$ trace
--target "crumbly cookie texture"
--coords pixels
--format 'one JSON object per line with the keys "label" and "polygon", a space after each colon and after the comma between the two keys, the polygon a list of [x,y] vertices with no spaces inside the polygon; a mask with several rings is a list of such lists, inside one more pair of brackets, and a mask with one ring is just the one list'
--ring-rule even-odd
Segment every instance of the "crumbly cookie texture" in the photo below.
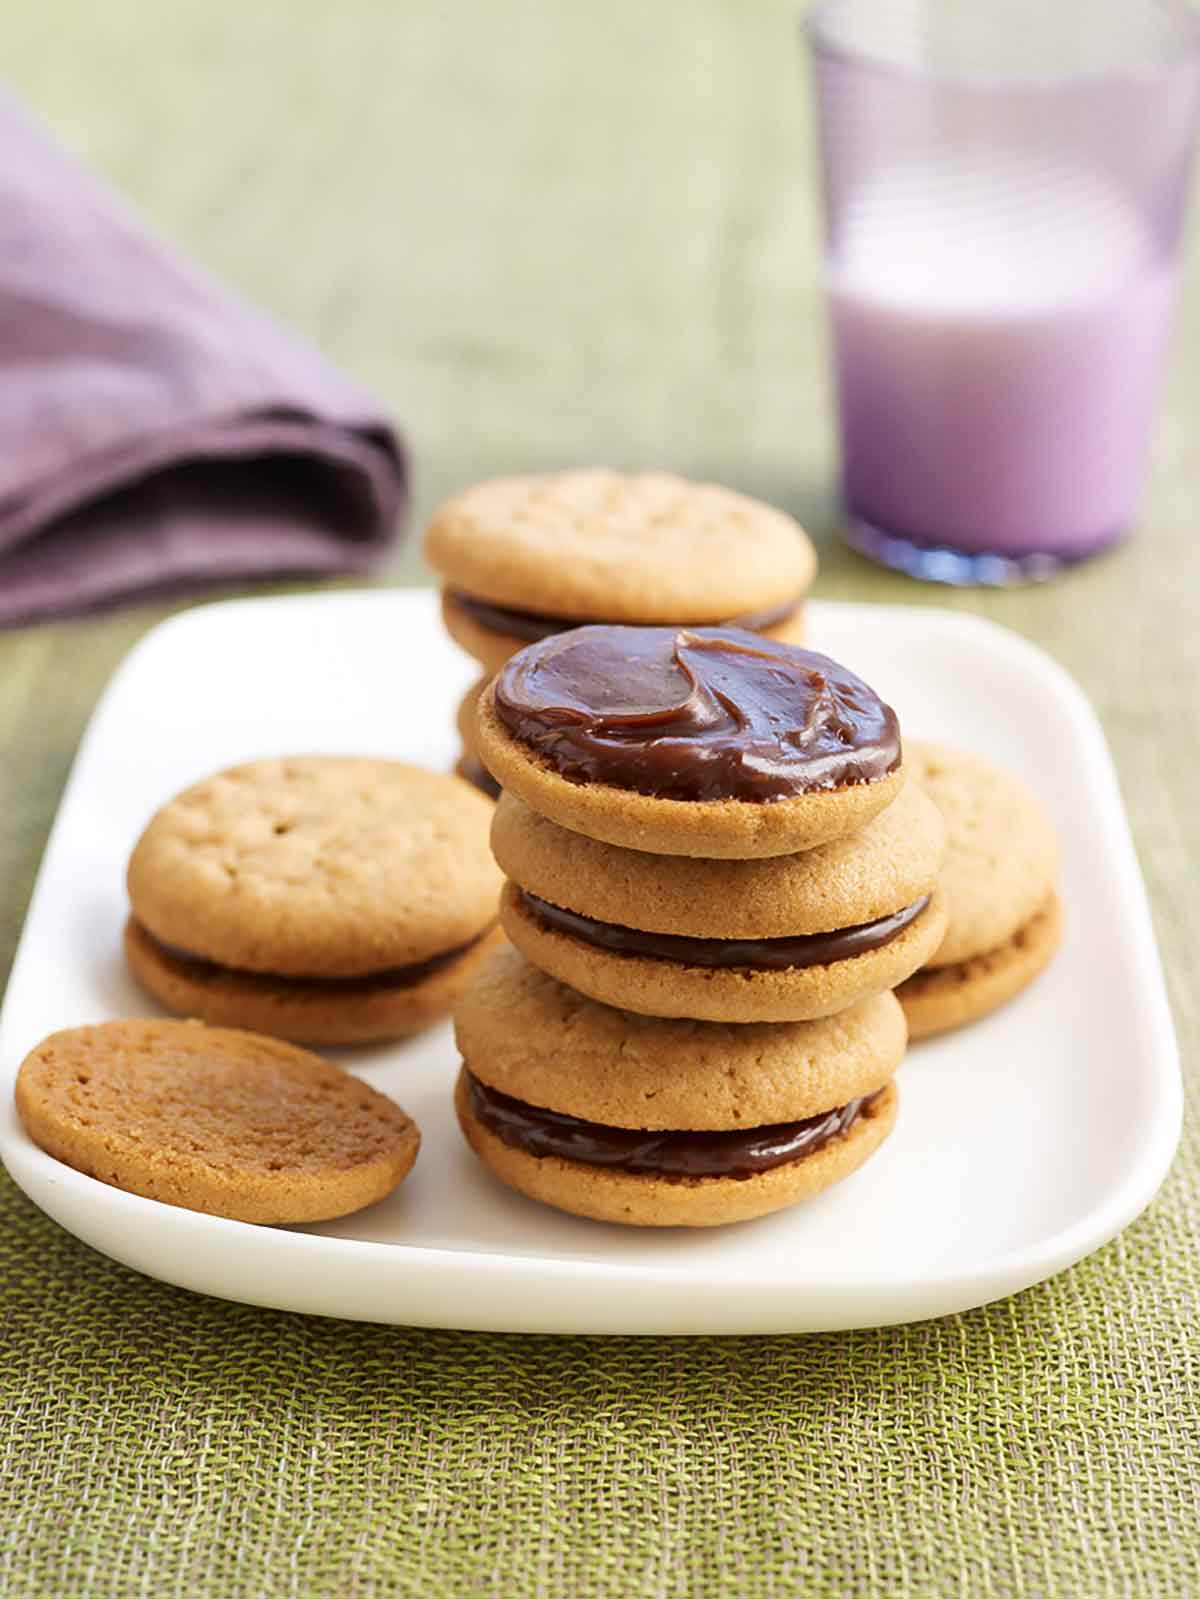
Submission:
{"label": "crumbly cookie texture", "polygon": [[1052,893],[1030,919],[998,947],[954,964],[924,968],[897,987],[896,995],[904,1010],[912,1039],[921,1038],[944,1032],[987,1015],[1019,994],[1047,967],[1061,943],[1063,919],[1059,897]]}
{"label": "crumbly cookie texture", "polygon": [[812,583],[817,561],[811,542],[793,518],[763,503],[715,485],[690,482],[664,472],[624,475],[599,468],[547,475],[498,479],[476,485],[448,501],[434,516],[425,535],[425,557],[452,587],[502,606],[583,621],[709,624],[777,606],[802,595]]}
{"label": "crumbly cookie texture", "polygon": [[638,954],[609,951],[546,924],[521,898],[511,882],[501,897],[501,923],[513,945],[530,961],[562,982],[595,999],[645,1015],[735,1023],[799,1022],[832,1015],[859,1000],[891,989],[922,967],[944,937],[947,919],[944,896],[937,890],[921,914],[887,943],[875,949],[824,964],[771,970],[749,966],[714,968]]}
{"label": "crumbly cookie texture", "polygon": [[1020,780],[982,757],[944,745],[914,740],[905,740],[905,764],[912,780],[922,787],[941,811],[947,827],[948,849],[940,880],[949,900],[950,920],[944,941],[929,964],[935,967],[954,965],[1000,948],[1036,914],[1053,888],[1058,862],[1056,835],[1042,807]]}
{"label": "crumbly cookie texture", "polygon": [[385,1197],[405,1178],[416,1157],[421,1137],[414,1123],[392,1100],[319,1058],[274,1039],[184,1021],[123,1020],[58,1032],[42,1042],[23,1062],[16,1083],[16,1107],[30,1137],[49,1154],[86,1175],[144,1197],[218,1216],[257,1223],[300,1223],[345,1215]]}
{"label": "crumbly cookie texture", "polygon": [[556,824],[602,842],[656,854],[729,860],[774,857],[812,848],[855,831],[887,808],[898,796],[907,776],[904,765],[880,779],[763,803],[735,800],[706,801],[666,799],[598,783],[577,783],[564,778],[509,733],[495,712],[493,683],[481,697],[476,711],[479,755],[500,785]]}
{"label": "crumbly cookie texture", "polygon": [[455,1011],[455,1038],[468,1069],[486,1085],[527,1103],[613,1126],[662,1130],[739,1128],[803,1119],[872,1093],[889,1080],[903,1056],[907,1035],[903,1016],[893,995],[884,992],[820,1021],[741,1025],[643,1016],[592,1001],[529,964],[513,949],[504,949],[489,958]]}
{"label": "crumbly cookie texture", "polygon": [[300,756],[239,765],[193,785],[154,815],[134,850],[128,869],[128,893],[135,918],[160,942],[240,971],[310,979],[361,976],[413,965],[471,943],[493,922],[501,879],[487,846],[492,804],[457,776],[387,760],[333,756]]}
{"label": "crumbly cookie texture", "polygon": [[305,1045],[350,1045],[406,1037],[425,1028],[449,1012],[489,953],[504,944],[504,933],[496,927],[466,949],[422,975],[334,979],[293,979],[237,970],[178,957],[154,941],[133,917],[127,920],[124,936],[125,962],[142,988],[170,1012],[224,1027],[242,1028]]}
{"label": "crumbly cookie texture", "polygon": [[810,1198],[856,1171],[878,1148],[894,1126],[898,1101],[897,1088],[890,1082],[868,1115],[861,1115],[846,1133],[812,1154],[767,1171],[746,1177],[710,1177],[670,1179],[612,1170],[556,1157],[538,1157],[504,1143],[475,1117],[468,1101],[465,1073],[460,1076],[455,1099],[461,1130],[475,1153],[499,1180],[531,1199],[586,1218],[634,1226],[716,1226],[756,1218]]}
{"label": "crumbly cookie texture", "polygon": [[[510,657],[526,646],[528,640],[487,627],[454,602],[450,591],[443,591],[441,604],[444,625],[451,638],[484,668],[483,683],[500,670]],[[799,602],[793,611],[776,623],[756,630],[762,637],[796,645],[803,645],[806,637],[805,607]],[[606,621],[612,618],[603,617],[588,619]]]}
{"label": "crumbly cookie texture", "polygon": [[656,855],[603,843],[556,825],[509,793],[500,798],[490,832],[494,856],[507,876],[541,899],[599,920],[648,931],[692,937],[769,938],[814,933],[863,924],[897,912],[931,892],[945,856],[946,830],[936,806],[916,785],[906,784],[892,804],[855,832],[814,849],[764,860],[718,860]]}

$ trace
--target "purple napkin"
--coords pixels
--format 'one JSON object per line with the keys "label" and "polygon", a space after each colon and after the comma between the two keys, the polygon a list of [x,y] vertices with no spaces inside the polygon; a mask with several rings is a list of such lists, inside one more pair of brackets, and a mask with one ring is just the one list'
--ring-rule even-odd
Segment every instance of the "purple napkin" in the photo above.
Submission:
{"label": "purple napkin", "polygon": [[284,573],[353,571],[364,567],[394,537],[405,500],[404,447],[376,402],[302,342],[241,301],[158,239],[120,198],[51,143],[10,98],[0,93],[0,625],[73,612],[128,595],[200,582]]}

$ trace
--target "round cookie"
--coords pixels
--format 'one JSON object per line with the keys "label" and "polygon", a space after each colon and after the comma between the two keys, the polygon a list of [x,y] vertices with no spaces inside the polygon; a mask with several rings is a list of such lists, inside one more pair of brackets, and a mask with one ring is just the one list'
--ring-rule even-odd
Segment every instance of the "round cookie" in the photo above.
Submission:
{"label": "round cookie", "polygon": [[[527,619],[525,625],[490,615],[484,625],[488,650],[499,640],[530,642],[529,620],[555,623],[602,622],[642,624],[715,623],[794,606],[810,586],[817,566],[813,546],[797,523],[778,510],[716,485],[693,483],[666,473],[623,474],[598,469],[485,481],[452,498],[436,513],[425,534],[425,556],[453,591]],[[481,659],[480,641],[462,638]]]}
{"label": "round cookie", "polygon": [[[483,683],[502,668],[509,658],[540,636],[548,636],[597,618],[557,619],[553,626],[541,619],[527,618],[535,626],[526,626],[526,616],[485,606],[454,590],[444,589],[441,598],[443,624],[454,641],[485,668]],[[760,636],[798,645],[804,644],[806,629],[803,601],[761,614],[762,620],[751,628]],[[524,634],[535,633],[533,639],[510,630],[520,626]],[[755,623],[752,617],[737,624],[745,626]],[[486,625],[485,617],[495,625]]]}
{"label": "round cookie", "polygon": [[28,1055],[18,1073],[15,1094],[19,1115],[32,1140],[53,1157],[103,1182],[160,1202],[242,1221],[273,1224],[310,1222],[342,1216],[382,1199],[405,1178],[416,1157],[421,1137],[414,1123],[393,1101],[319,1058],[273,1039],[205,1026],[199,1022],[126,1020],[56,1032]]}
{"label": "round cookie", "polygon": [[501,900],[501,924],[527,959],[591,997],[646,1014],[737,1022],[805,1020],[832,1013],[867,995],[893,987],[921,966],[941,941],[946,925],[944,902],[934,891],[946,833],[936,808],[914,785],[907,785],[894,804],[853,835],[799,854],[765,860],[727,861],[655,856],[598,842],[558,827],[509,794],[501,797],[492,826],[493,853],[510,879]]}
{"label": "round cookie", "polygon": [[587,1219],[639,1227],[711,1227],[759,1218],[810,1198],[855,1172],[879,1147],[894,1127],[898,1104],[896,1084],[889,1082],[869,1109],[841,1137],[801,1159],[743,1178],[662,1178],[634,1175],[556,1156],[536,1156],[505,1143],[471,1111],[468,1077],[464,1068],[455,1089],[455,1107],[463,1134],[475,1154],[500,1181],[528,1198]]}
{"label": "round cookie", "polygon": [[983,1017],[1019,994],[1047,967],[1062,941],[1062,907],[1057,895],[1052,893],[1046,903],[1004,943],[995,949],[948,966],[926,967],[898,986],[896,996],[903,1007],[913,1040],[935,1035]]}
{"label": "round cookie", "polygon": [[949,921],[945,938],[921,970],[896,990],[909,1016],[913,1036],[926,1036],[982,1017],[1014,997],[1046,967],[1061,942],[1062,909],[1053,888],[1058,858],[1057,840],[1043,809],[1021,781],[984,758],[940,744],[909,740],[905,759],[913,778],[940,809],[947,826],[948,850],[939,881],[948,901]]}
{"label": "round cookie", "polygon": [[[735,1026],[638,1016],[587,1000],[506,950],[489,959],[456,1010],[455,1030],[466,1073],[458,1092],[459,1117],[471,1146],[501,1179],[543,1201],[582,1214],[643,1225],[709,1225],[761,1214],[819,1190],[857,1166],[887,1134],[896,1105],[889,1082],[903,1054],[906,1036],[903,1016],[892,994],[880,994],[820,1022]],[[471,1104],[470,1078],[527,1108],[557,1113],[608,1129],[646,1130],[650,1133],[749,1136],[757,1130],[819,1118],[864,1099],[871,1102],[845,1132],[798,1158],[746,1175],[669,1176],[554,1155],[533,1155],[489,1130]]]}
{"label": "round cookie", "polygon": [[356,1041],[411,1032],[445,1010],[469,978],[481,940],[494,924],[500,877],[486,844],[491,805],[460,778],[380,759],[310,756],[247,763],[195,784],[156,813],[134,849],[127,874],[134,923],[125,945],[134,974],[161,1003],[223,1024],[287,1028],[283,1035],[304,1042]]}
{"label": "round cookie", "polygon": [[476,720],[479,754],[499,784],[560,825],[594,839],[652,853],[720,859],[766,858],[811,848],[861,827],[895,799],[905,779],[896,716],[860,678],[824,656],[733,629],[583,627],[530,646],[511,659],[479,699]]}
{"label": "round cookie", "polygon": [[946,831],[937,808],[914,784],[906,784],[889,806],[859,830],[807,851],[764,859],[738,860],[655,855],[595,840],[557,825],[508,792],[503,795],[492,817],[491,848],[503,874],[542,899],[596,919],[652,932],[704,938],[747,939],[813,934],[872,921],[891,914],[931,892],[946,855]]}
{"label": "round cookie", "polygon": [[389,974],[353,978],[295,979],[233,969],[175,952],[155,940],[132,916],[126,922],[123,944],[127,965],[143,989],[176,1015],[201,1018],[212,1025],[243,1028],[295,1043],[330,1046],[370,1043],[409,1036],[447,1014],[486,956],[505,942],[500,928],[489,930],[459,955]]}
{"label": "round cookie", "polygon": [[908,772],[936,804],[946,823],[948,848],[940,879],[949,901],[950,921],[944,941],[929,965],[945,967],[994,950],[1003,945],[1043,907],[1054,885],[1058,861],[1057,837],[1040,804],[1019,779],[982,757],[941,744],[908,739],[904,748]]}

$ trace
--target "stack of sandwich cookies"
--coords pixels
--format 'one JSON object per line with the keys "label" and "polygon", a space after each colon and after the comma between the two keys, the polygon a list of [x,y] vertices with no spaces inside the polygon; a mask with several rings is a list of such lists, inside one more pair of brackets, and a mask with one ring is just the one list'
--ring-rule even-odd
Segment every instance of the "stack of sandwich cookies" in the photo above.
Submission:
{"label": "stack of sandwich cookies", "polygon": [[947,930],[943,895],[936,885],[945,847],[945,829],[934,804],[909,782],[892,805],[855,833],[798,854],[744,861],[654,855],[603,843],[558,826],[509,794],[502,795],[493,823],[491,847],[508,880],[501,901],[501,922],[512,943],[537,965],[584,994],[644,1014],[733,1022],[796,1021],[834,1014],[864,997],[892,987],[933,955]]}
{"label": "stack of sandwich cookies", "polygon": [[949,846],[939,882],[949,913],[945,936],[921,969],[896,989],[914,1038],[939,1033],[984,1016],[1020,993],[1047,967],[1062,941],[1062,907],[1055,888],[1059,847],[1052,826],[1036,799],[1019,780],[981,757],[941,745],[911,742],[905,746],[913,781],[932,799],[945,819]]}
{"label": "stack of sandwich cookies", "polygon": [[493,850],[507,877],[500,918],[516,949],[488,963],[455,1013],[465,1068],[458,1090],[459,1118],[470,1144],[496,1175],[524,1193],[581,1214],[645,1225],[708,1225],[760,1215],[811,1194],[854,1169],[885,1137],[896,1114],[892,1075],[905,1046],[904,1016],[889,989],[916,970],[942,942],[947,918],[936,883],[946,834],[935,805],[906,784],[897,719],[862,680],[826,657],[737,629],[585,627],[535,643],[509,660],[478,702],[476,729],[482,756],[504,789],[492,823]]}
{"label": "stack of sandwich cookies", "polygon": [[[817,566],[812,544],[796,522],[771,507],[719,487],[693,483],[662,473],[625,476],[601,469],[489,481],[460,494],[438,510],[427,531],[424,553],[443,578],[443,615],[450,634],[485,670],[484,683],[518,650],[584,623],[708,625],[733,621],[763,635],[798,642],[803,635],[803,605]],[[470,729],[466,700],[460,724],[464,752],[456,771],[488,792],[489,782]]]}
{"label": "stack of sandwich cookies", "polygon": [[814,1195],[854,1171],[879,1147],[894,1123],[898,1099],[892,1080],[907,1040],[902,1013],[892,994],[885,992],[824,1020],[783,1025],[726,1026],[643,1017],[586,1000],[507,949],[491,956],[456,1012],[456,1037],[464,1062],[456,1090],[456,1110],[467,1142],[496,1177],[532,1199],[593,1219],[642,1226],[710,1226],[756,1218]]}
{"label": "stack of sandwich cookies", "polygon": [[230,769],[191,787],[154,815],[132,854],[127,877],[131,911],[125,934],[126,959],[138,982],[170,1011],[306,1043],[356,1043],[405,1036],[446,1013],[501,934],[495,924],[500,877],[487,845],[491,804],[458,778],[378,759],[310,756],[257,762]]}

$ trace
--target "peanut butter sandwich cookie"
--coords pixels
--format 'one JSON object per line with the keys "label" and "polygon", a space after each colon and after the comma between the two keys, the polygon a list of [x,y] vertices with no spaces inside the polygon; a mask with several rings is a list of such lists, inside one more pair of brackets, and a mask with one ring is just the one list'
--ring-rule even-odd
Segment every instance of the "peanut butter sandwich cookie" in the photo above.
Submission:
{"label": "peanut butter sandwich cookie", "polygon": [[15,1092],[17,1110],[30,1138],[52,1157],[104,1183],[174,1206],[255,1223],[303,1223],[343,1216],[382,1199],[402,1182],[416,1159],[421,1137],[414,1123],[393,1101],[318,1057],[279,1041],[190,1021],[124,1020],[56,1032],[31,1052],[20,1067]]}
{"label": "peanut butter sandwich cookie", "polygon": [[924,967],[897,988],[913,1038],[938,1033],[984,1016],[1018,994],[1046,968],[1062,940],[1062,907],[1055,889],[1058,854],[1055,832],[1038,802],[1021,781],[981,757],[941,745],[913,741],[905,744],[912,779],[934,800],[947,824],[948,852],[939,880],[947,900],[949,920],[945,937]]}
{"label": "peanut butter sandwich cookie", "polygon": [[354,1043],[404,1036],[446,1013],[489,948],[503,939],[495,926],[500,877],[487,845],[492,805],[459,778],[381,759],[309,756],[261,761],[229,769],[188,789],[155,814],[133,852],[127,876],[131,913],[125,932],[126,961],[142,986],[171,1011],[307,1043]]}
{"label": "peanut butter sandwich cookie", "polygon": [[729,859],[779,856],[813,847],[862,827],[895,799],[904,781],[897,717],[859,677],[823,655],[732,628],[675,629],[588,626],[530,645],[510,660],[479,700],[476,717],[480,755],[500,785],[561,826],[604,842],[658,854]]}
{"label": "peanut butter sandwich cookie", "polygon": [[737,1026],[642,1017],[589,1001],[525,962],[517,952],[505,949],[489,959],[456,1010],[456,1037],[464,1062],[456,1090],[457,1115],[468,1144],[497,1178],[528,1197],[584,1217],[639,1226],[711,1226],[758,1217],[814,1195],[857,1169],[880,1146],[896,1119],[897,1093],[891,1079],[906,1047],[903,1014],[890,992],[864,1000],[832,1017],[801,1023]]}
{"label": "peanut butter sandwich cookie", "polygon": [[934,804],[910,782],[892,805],[854,834],[802,853],[765,860],[736,861],[657,856],[595,841],[556,826],[507,793],[500,800],[492,826],[492,852],[509,878],[501,902],[501,921],[511,941],[534,964],[593,998],[643,1014],[734,1022],[799,1021],[827,1015],[903,981],[934,953],[946,932],[944,898],[935,887],[945,848],[945,827]]}
{"label": "peanut butter sandwich cookie", "polygon": [[582,623],[681,624],[731,623],[765,635],[798,642],[802,636],[802,603],[817,568],[814,547],[798,524],[784,513],[729,490],[656,472],[627,476],[604,470],[581,470],[554,475],[500,479],[480,484],[451,499],[435,516],[426,533],[425,556],[446,581],[442,611],[450,635],[492,674],[520,648]]}

